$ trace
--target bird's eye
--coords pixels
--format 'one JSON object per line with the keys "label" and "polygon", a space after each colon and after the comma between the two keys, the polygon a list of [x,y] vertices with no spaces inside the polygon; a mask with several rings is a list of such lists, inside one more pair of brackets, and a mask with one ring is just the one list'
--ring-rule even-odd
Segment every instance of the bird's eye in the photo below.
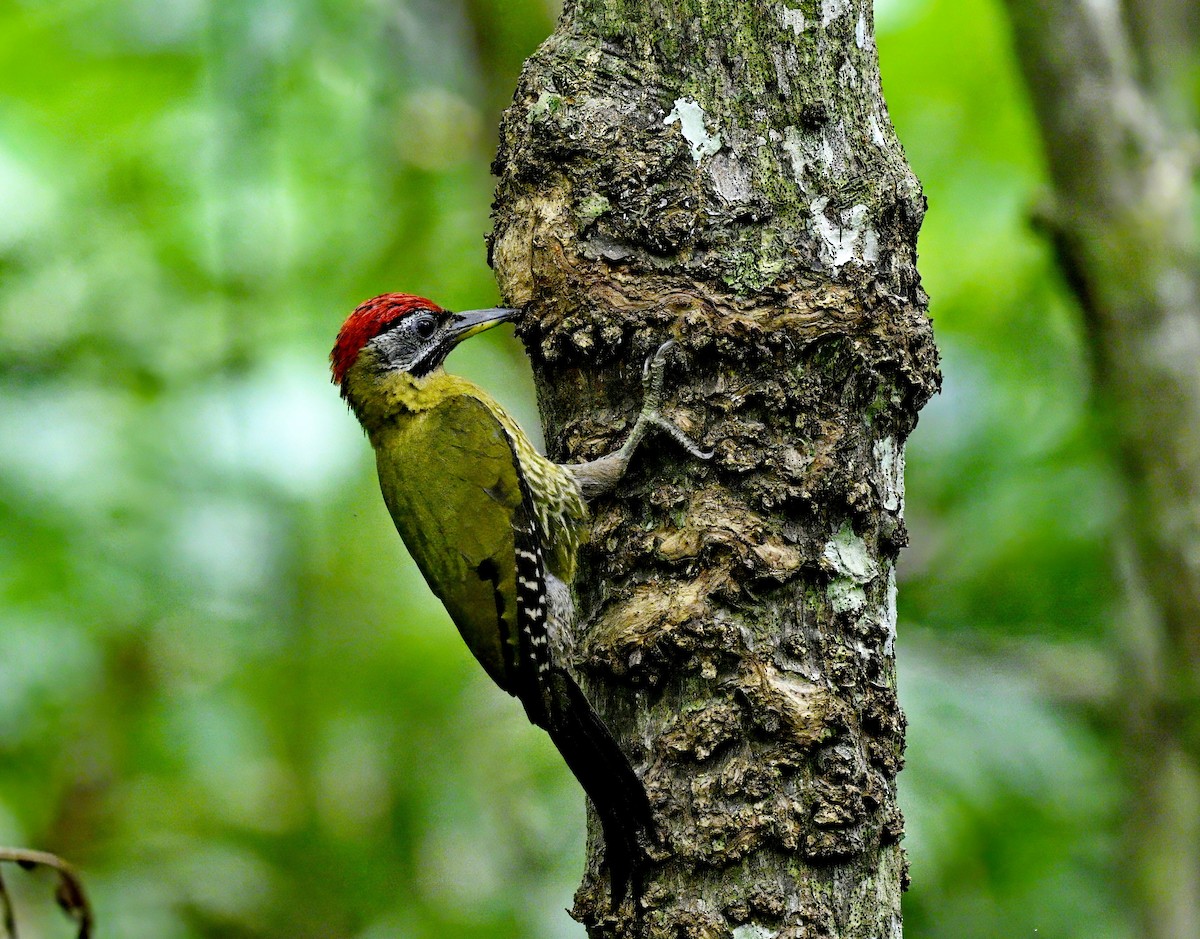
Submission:
{"label": "bird's eye", "polygon": [[428,339],[435,333],[437,326],[435,318],[429,314],[424,314],[417,317],[414,323],[413,328],[418,337],[422,339]]}

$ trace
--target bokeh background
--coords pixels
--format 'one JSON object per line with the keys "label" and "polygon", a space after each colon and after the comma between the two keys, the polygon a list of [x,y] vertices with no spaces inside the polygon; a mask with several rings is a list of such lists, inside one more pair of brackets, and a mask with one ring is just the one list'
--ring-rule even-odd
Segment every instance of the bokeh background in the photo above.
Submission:
{"label": "bokeh background", "polygon": [[[491,305],[498,297],[485,257],[495,127],[523,59],[553,27],[552,0],[0,0],[0,843],[51,848],[81,865],[110,939],[397,939],[582,937],[565,912],[582,866],[583,796],[546,740],[477,668],[401,548],[378,495],[369,448],[327,379],[326,356],[341,318],[360,299],[391,288],[423,293],[452,308]],[[1111,572],[1117,481],[1096,435],[1079,317],[1029,216],[1044,181],[1038,140],[997,0],[878,0],[878,38],[890,111],[930,200],[920,258],[944,363],[945,391],[926,408],[908,451],[910,546],[900,568],[901,686],[910,721],[908,766],[900,779],[913,881],[905,912],[909,937],[1130,937],[1133,926],[1117,889],[1120,759],[1113,723],[1092,705],[1121,595]],[[537,423],[527,367],[510,333],[467,344],[453,364],[494,391],[527,425]],[[64,937],[70,930],[30,875],[7,875],[22,896],[27,936]]]}

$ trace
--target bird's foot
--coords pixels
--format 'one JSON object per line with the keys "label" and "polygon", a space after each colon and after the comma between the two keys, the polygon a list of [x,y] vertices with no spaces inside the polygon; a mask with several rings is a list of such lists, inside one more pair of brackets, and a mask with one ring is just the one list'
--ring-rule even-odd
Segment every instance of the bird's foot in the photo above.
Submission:
{"label": "bird's foot", "polygon": [[644,401],[640,413],[627,439],[618,450],[586,463],[568,465],[564,468],[574,477],[584,498],[589,500],[612,491],[623,477],[632,458],[641,441],[652,432],[661,430],[677,441],[689,454],[698,459],[707,460],[713,456],[713,451],[705,451],[690,436],[661,414],[664,380],[669,353],[677,344],[673,341],[666,341],[645,362],[643,372]]}
{"label": "bird's foot", "polygon": [[661,411],[665,375],[670,353],[678,344],[673,340],[668,340],[658,347],[654,354],[646,358],[643,369],[643,405],[631,436],[635,441],[639,441],[653,429],[664,431],[680,444],[689,454],[698,459],[709,460],[715,451],[702,449],[696,441],[663,415]]}

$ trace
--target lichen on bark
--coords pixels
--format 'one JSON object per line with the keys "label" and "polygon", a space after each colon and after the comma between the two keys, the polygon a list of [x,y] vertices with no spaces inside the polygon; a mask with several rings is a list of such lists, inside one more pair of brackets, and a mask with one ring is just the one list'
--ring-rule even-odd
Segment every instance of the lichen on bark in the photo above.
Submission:
{"label": "lichen on bark", "polygon": [[580,615],[578,662],[590,693],[644,779],[665,837],[639,906],[611,910],[595,832],[574,912],[593,936],[700,937],[898,937],[904,861],[895,781],[903,756],[903,718],[895,693],[895,557],[906,540],[903,518],[903,444],[940,379],[914,257],[924,201],[892,129],[881,94],[869,0],[776,3],[723,0],[568,0],[556,31],[528,62],[502,127],[491,256],[506,302],[526,308],[522,334],[532,356],[552,456],[563,461],[587,460],[613,448],[636,412],[641,360],[666,337],[681,345],[671,417],[716,451],[704,464],[664,445],[647,447],[617,496],[597,503],[577,585]]}

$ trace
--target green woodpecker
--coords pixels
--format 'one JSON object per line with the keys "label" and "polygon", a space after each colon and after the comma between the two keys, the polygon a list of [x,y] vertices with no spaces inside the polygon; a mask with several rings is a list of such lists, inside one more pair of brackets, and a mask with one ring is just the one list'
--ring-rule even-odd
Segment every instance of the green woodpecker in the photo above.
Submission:
{"label": "green woodpecker", "polygon": [[648,845],[656,839],[651,808],[640,779],[573,677],[574,615],[570,588],[588,500],[609,490],[621,479],[638,443],[653,429],[664,429],[696,457],[710,457],[657,411],[669,342],[647,361],[642,378],[647,389],[643,409],[626,443],[616,452],[584,464],[559,465],[539,454],[513,419],[483,389],[442,369],[444,359],[459,342],[513,317],[517,311],[497,308],[454,314],[421,297],[389,293],[364,302],[344,321],[331,354],[333,377],[374,447],[383,498],[402,539],[431,588],[442,601],[472,653],[498,686],[521,701],[531,722],[545,729],[592,801],[602,826],[614,904],[638,880]]}

